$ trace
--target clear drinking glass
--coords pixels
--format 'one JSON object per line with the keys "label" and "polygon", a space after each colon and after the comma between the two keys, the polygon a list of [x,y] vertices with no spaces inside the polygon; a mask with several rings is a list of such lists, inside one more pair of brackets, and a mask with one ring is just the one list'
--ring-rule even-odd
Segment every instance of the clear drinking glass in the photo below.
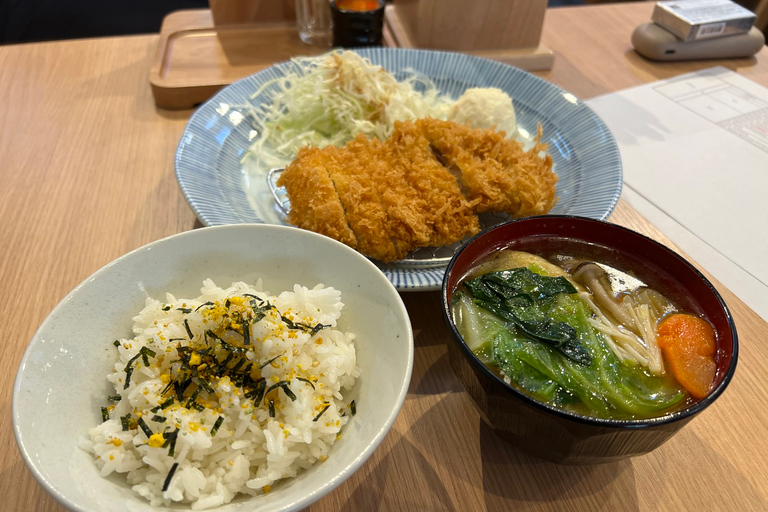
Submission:
{"label": "clear drinking glass", "polygon": [[331,19],[330,0],[295,0],[297,26],[300,39],[305,43],[317,46],[330,46],[332,42]]}

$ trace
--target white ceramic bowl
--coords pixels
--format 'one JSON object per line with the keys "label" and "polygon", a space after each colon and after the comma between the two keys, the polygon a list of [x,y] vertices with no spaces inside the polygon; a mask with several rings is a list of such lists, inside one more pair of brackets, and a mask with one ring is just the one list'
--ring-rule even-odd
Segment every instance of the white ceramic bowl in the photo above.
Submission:
{"label": "white ceramic bowl", "polygon": [[397,292],[381,271],[357,252],[334,240],[300,229],[266,225],[236,225],[200,229],[175,235],[142,247],[114,261],[84,281],[60,302],[34,335],[21,362],[13,389],[13,413],[14,431],[21,454],[36,480],[63,505],[75,511],[134,512],[159,510],[133,492],[122,477],[100,478],[92,455],[78,447],[90,429],[100,423],[100,408],[110,391],[106,377],[116,358],[112,340],[131,336],[131,319],[142,307],[147,296],[162,297],[167,290],[179,297],[196,297],[206,276],[224,287],[235,281],[253,282],[262,276],[265,289],[273,293],[288,290],[296,283],[311,287],[320,283],[340,289],[345,306],[338,327],[355,333],[358,365],[363,371],[351,394],[356,397],[357,413],[345,427],[345,436],[334,445],[328,460],[275,487],[268,495],[238,500],[214,510],[221,511],[280,511],[301,509],[325,495],[357,470],[381,442],[395,420],[407,392],[413,364],[413,336],[407,312]]}

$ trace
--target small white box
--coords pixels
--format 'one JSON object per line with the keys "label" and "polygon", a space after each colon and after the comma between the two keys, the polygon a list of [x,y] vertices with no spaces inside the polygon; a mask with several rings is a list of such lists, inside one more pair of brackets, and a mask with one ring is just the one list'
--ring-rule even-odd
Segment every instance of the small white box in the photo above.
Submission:
{"label": "small white box", "polygon": [[738,34],[748,32],[754,24],[756,15],[747,9],[729,0],[667,0],[656,3],[652,16],[652,21],[669,31],[683,41],[690,41]]}

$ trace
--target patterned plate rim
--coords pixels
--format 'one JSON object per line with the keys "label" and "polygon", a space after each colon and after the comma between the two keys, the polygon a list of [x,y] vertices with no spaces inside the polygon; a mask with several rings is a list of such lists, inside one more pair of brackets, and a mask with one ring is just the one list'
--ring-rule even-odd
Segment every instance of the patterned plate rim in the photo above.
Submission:
{"label": "patterned plate rim", "polygon": [[[465,83],[481,86],[478,82],[502,81],[516,83],[523,80],[544,91],[561,95],[569,100],[576,110],[569,114],[595,126],[604,138],[600,154],[594,159],[607,161],[601,165],[613,165],[611,179],[602,192],[598,215],[590,215],[599,220],[606,220],[617,206],[623,183],[621,160],[617,144],[611,132],[595,112],[586,104],[555,84],[513,66],[476,56],[435,50],[382,48],[367,48],[354,51],[386,68],[396,60],[395,70],[417,67],[431,78],[435,76],[423,68],[429,68],[431,63],[446,61],[459,70],[466,68],[482,72],[479,76],[468,77]],[[229,197],[221,190],[219,180],[220,174],[215,161],[221,152],[214,152],[207,161],[193,161],[187,156],[190,146],[198,143],[195,135],[210,133],[202,120],[222,103],[234,103],[246,101],[242,94],[236,91],[247,85],[254,91],[267,76],[281,71],[290,61],[285,61],[243,78],[223,88],[198,108],[189,119],[178,145],[174,162],[176,178],[185,199],[203,225],[210,226],[230,224],[265,223],[253,212],[253,218],[243,219],[235,209],[222,208],[232,200],[249,205],[247,196],[242,186]],[[445,267],[422,269],[380,265],[381,270],[399,291],[433,291],[441,288]],[[448,73],[448,78],[459,81],[452,73]],[[446,73],[449,68],[437,68]]]}

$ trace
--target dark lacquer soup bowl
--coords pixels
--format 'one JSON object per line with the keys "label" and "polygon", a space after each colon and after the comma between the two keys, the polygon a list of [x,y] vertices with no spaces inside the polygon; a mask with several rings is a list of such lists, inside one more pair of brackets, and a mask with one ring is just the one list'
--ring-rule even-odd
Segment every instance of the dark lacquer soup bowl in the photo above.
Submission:
{"label": "dark lacquer soup bowl", "polygon": [[[447,344],[451,366],[485,421],[498,436],[525,452],[555,462],[567,464],[591,464],[607,462],[648,453],[668,440],[695,416],[713,403],[725,390],[735,371],[738,349],[736,330],[728,308],[712,284],[693,266],[677,254],[646,236],[613,224],[586,218],[566,216],[539,216],[509,222],[481,232],[457,251],[447,269],[442,288],[443,313],[452,335]],[[691,316],[702,318],[711,326],[709,347],[715,352],[703,357],[711,363],[701,365],[711,374],[708,390],[696,397],[682,390],[683,397],[673,406],[647,417],[631,415],[598,416],[547,402],[524,391],[503,372],[483,363],[497,348],[479,354],[470,349],[457,324],[465,322],[454,315],[459,301],[479,301],[467,291],[466,279],[482,274],[476,267],[506,249],[544,255],[551,260],[565,254],[600,263],[608,268],[620,269],[638,279],[646,286],[661,293]],[[661,374],[672,381],[675,375],[668,362],[661,362]],[[558,390],[565,399],[566,404],[573,395]],[[503,346],[494,341],[482,346],[487,347]],[[672,314],[667,311],[666,316],[659,314],[660,321]],[[657,343],[660,348],[663,342],[660,336]]]}

